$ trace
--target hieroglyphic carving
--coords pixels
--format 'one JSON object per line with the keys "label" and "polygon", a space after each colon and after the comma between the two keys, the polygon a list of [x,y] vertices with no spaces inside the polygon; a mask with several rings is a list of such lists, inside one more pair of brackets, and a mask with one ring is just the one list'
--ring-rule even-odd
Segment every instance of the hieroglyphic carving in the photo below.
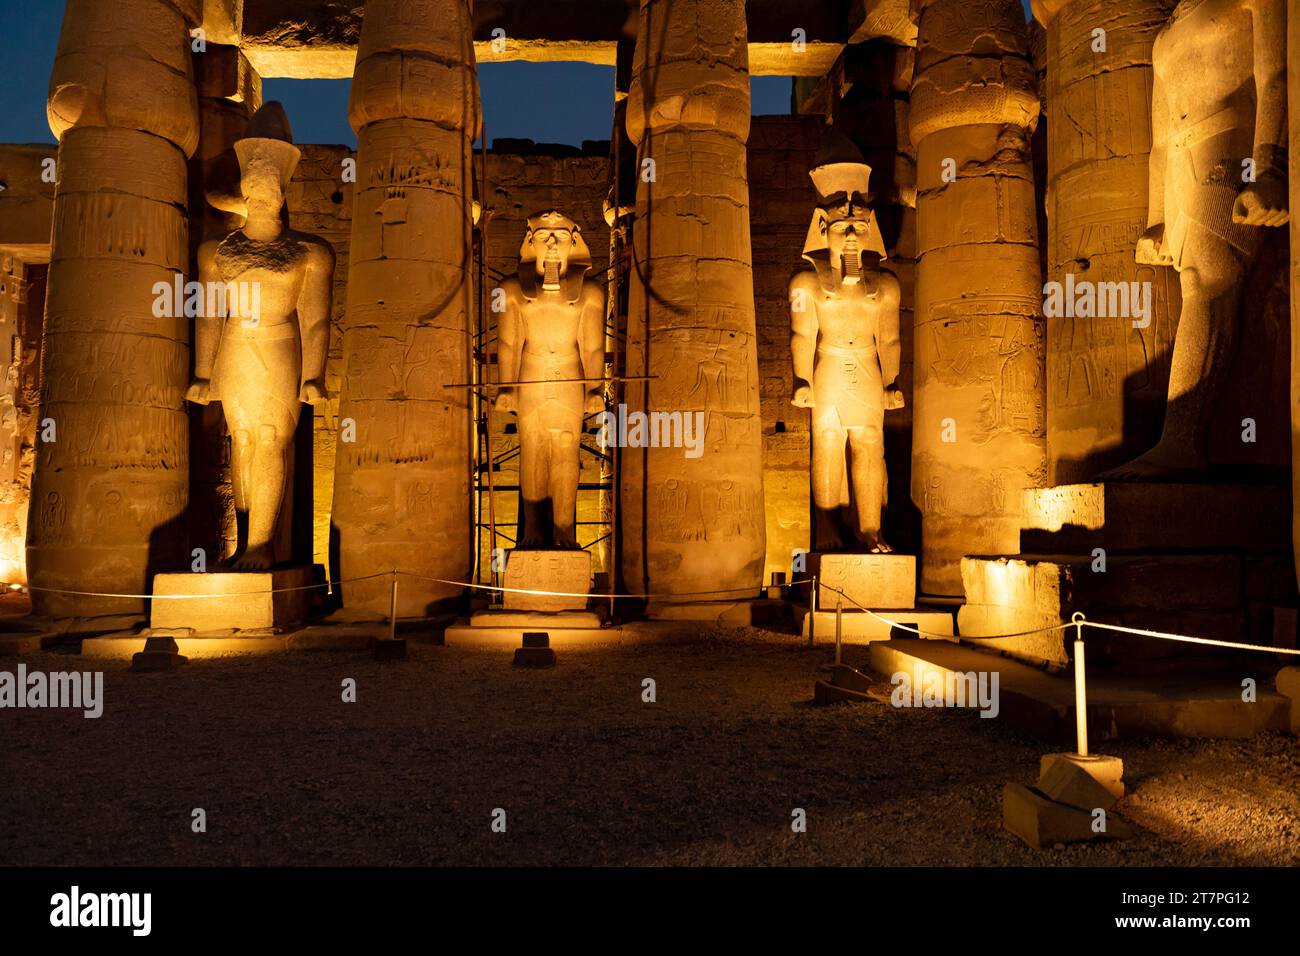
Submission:
{"label": "hieroglyphic carving", "polygon": [[[32,584],[81,591],[148,593],[150,573],[179,566],[185,547],[183,516],[188,496],[188,422],[181,403],[188,372],[188,328],[184,316],[156,318],[151,309],[153,283],[170,281],[187,266],[186,157],[198,143],[198,119],[187,20],[169,0],[124,0],[111,6],[79,1],[68,4],[50,85],[49,118],[60,143],[42,372],[41,417],[53,423],[57,440],[39,444],[29,514],[28,565]],[[104,599],[35,591],[32,603],[38,614],[81,615],[142,611],[143,601]]]}
{"label": "hieroglyphic carving", "polygon": [[704,412],[705,452],[692,460],[679,448],[626,448],[621,459],[623,574],[627,588],[635,592],[682,593],[758,587],[763,573],[765,528],[762,507],[762,452],[745,144],[749,131],[748,54],[744,2],[689,0],[668,5],[642,0],[627,117],[629,138],[638,146],[638,164],[653,163],[655,175],[639,179],[630,289],[627,373],[655,376],[649,383],[629,383],[625,393],[629,411]]}
{"label": "hieroglyphic carving", "polygon": [[1013,553],[1019,549],[1020,490],[1041,483],[1045,476],[1043,339],[1040,274],[1029,141],[1040,108],[1021,9],[1016,0],[929,0],[921,6],[916,70],[911,93],[911,133],[918,150],[918,224],[912,498],[922,512],[922,590],[938,594],[961,594],[960,562],[963,555]]}
{"label": "hieroglyphic carving", "polygon": [[[348,112],[358,136],[357,178],[343,347],[345,372],[339,409],[341,427],[336,464],[333,521],[338,533],[341,576],[346,579],[397,569],[410,572],[399,587],[399,614],[420,616],[461,589],[424,578],[465,581],[471,564],[468,391],[443,386],[468,381],[467,324],[471,312],[470,221],[471,199],[470,144],[478,132],[478,97],[468,9],[458,0],[368,0]],[[387,611],[390,596],[388,580],[344,584],[344,604]]]}
{"label": "hieroglyphic carving", "polygon": [[[1104,0],[1066,0],[1035,4],[1035,14],[1047,29],[1048,183],[1047,281],[1064,282],[1067,274],[1086,282],[1151,282],[1150,326],[1137,328],[1128,317],[1051,316],[1047,320],[1049,478],[1053,484],[1085,480],[1153,443],[1157,436],[1180,300],[1177,282],[1168,269],[1137,265],[1132,253],[1146,225],[1151,122],[1152,45],[1175,0],[1141,0],[1118,7]],[[1092,30],[1104,25],[1104,45],[1100,47]]]}

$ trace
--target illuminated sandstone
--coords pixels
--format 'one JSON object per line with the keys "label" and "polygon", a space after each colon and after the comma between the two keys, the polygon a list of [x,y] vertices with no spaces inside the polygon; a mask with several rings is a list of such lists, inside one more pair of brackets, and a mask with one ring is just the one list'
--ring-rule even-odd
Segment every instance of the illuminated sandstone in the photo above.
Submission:
{"label": "illuminated sandstone", "polygon": [[918,215],[912,499],[922,513],[922,591],[937,594],[962,594],[961,559],[965,555],[1017,553],[1021,490],[1044,483],[1045,473],[1043,334],[1034,188],[1029,141],[1039,110],[1033,69],[1027,57],[1024,12],[1016,0],[972,4],[964,0],[930,0],[921,7],[916,67],[910,105],[911,136],[917,147]]}
{"label": "illuminated sandstone", "polygon": [[744,3],[739,0],[680,0],[668,5],[642,0],[627,115],[629,137],[638,147],[638,179],[629,302],[627,375],[656,376],[652,381],[626,383],[628,409],[705,414],[704,453],[689,460],[679,448],[625,449],[621,464],[622,570],[628,591],[685,593],[760,587],[765,555],[761,432],[746,155],[750,118],[750,98]]}
{"label": "illuminated sandstone", "polygon": [[886,249],[866,199],[870,170],[847,139],[833,140],[811,173],[819,198],[802,254],[814,270],[797,272],[790,283],[794,384],[793,405],[812,410],[812,496],[815,514],[813,536],[815,551],[855,546],[874,553],[892,551],[881,535],[881,515],[887,497],[883,426],[885,409],[903,406],[903,396],[896,382],[900,364],[899,285],[895,276],[878,269]]}
{"label": "illuminated sandstone", "polygon": [[[469,380],[468,330],[472,310],[470,145],[479,128],[478,93],[466,6],[457,0],[368,0],[351,94],[350,120],[358,139],[340,417],[332,522],[337,533],[341,576],[345,580],[397,569],[411,573],[399,582],[399,614],[419,616],[460,592],[459,586],[426,580],[465,581],[471,564],[468,390],[443,387]],[[391,581],[376,579],[343,584],[344,605],[388,612]]]}
{"label": "illuminated sandstone", "polygon": [[[156,317],[150,308],[155,283],[170,283],[187,268],[186,163],[198,140],[197,105],[186,14],[194,4],[152,0],[68,0],[49,90],[48,117],[60,146],[44,336],[40,418],[54,425],[56,440],[39,443],[29,512],[28,579],[37,587],[130,594],[147,594],[151,572],[181,566],[185,553],[185,514],[188,500],[189,430],[183,399],[189,373],[188,321],[183,314]],[[72,616],[143,610],[143,601],[35,592],[32,603],[37,613]]]}
{"label": "illuminated sandstone", "polygon": [[518,419],[521,502],[519,548],[578,548],[575,523],[583,416],[604,410],[602,393],[605,323],[605,295],[602,285],[586,277],[593,263],[579,226],[562,213],[551,211],[530,218],[521,249],[518,273],[502,282],[503,305],[498,328],[498,370],[502,383],[556,383],[501,385],[494,410],[515,413]]}
{"label": "illuminated sandstone", "polygon": [[1263,237],[1263,227],[1278,227],[1287,223],[1285,29],[1285,0],[1182,0],[1155,41],[1148,224],[1135,249],[1137,263],[1173,267],[1179,274],[1182,302],[1172,360],[1163,430],[1155,447],[1109,474],[1114,477],[1158,480],[1193,476],[1206,468],[1209,422],[1231,367],[1240,333],[1243,284]]}
{"label": "illuminated sandstone", "polygon": [[1133,251],[1147,223],[1150,133],[1151,48],[1175,0],[1133,0],[1119,5],[1106,0],[1034,0],[1034,16],[1046,27],[1047,181],[1046,281],[1131,282],[1151,283],[1151,310],[1146,327],[1136,327],[1129,317],[1047,316],[1047,442],[1049,482],[1055,484],[1085,480],[1149,447],[1158,437],[1179,306],[1177,278],[1167,269],[1134,262]]}
{"label": "illuminated sandstone", "polygon": [[[195,377],[186,398],[201,405],[220,400],[231,438],[233,486],[240,537],[231,560],[236,569],[263,570],[292,557],[287,516],[281,513],[292,465],[293,441],[303,402],[316,405],[325,400],[324,373],[335,257],[327,241],[282,227],[284,192],[301,155],[292,142],[287,119],[279,103],[268,103],[250,120],[249,135],[234,144],[240,165],[245,224],[224,238],[204,243],[199,250],[199,280],[205,294],[205,314],[196,319]],[[213,314],[211,307],[215,288],[224,293],[226,312]]]}

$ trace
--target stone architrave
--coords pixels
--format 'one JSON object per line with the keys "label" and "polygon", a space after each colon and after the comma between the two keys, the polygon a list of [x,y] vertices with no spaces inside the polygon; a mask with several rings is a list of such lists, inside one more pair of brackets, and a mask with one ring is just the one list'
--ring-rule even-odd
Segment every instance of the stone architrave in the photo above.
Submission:
{"label": "stone architrave", "polygon": [[391,583],[388,579],[346,580],[393,570],[410,572],[399,579],[399,614],[419,617],[462,592],[459,586],[425,580],[466,581],[471,565],[469,391],[443,386],[470,381],[468,337],[472,312],[471,211],[472,172],[470,147],[479,127],[479,103],[468,6],[461,0],[367,0],[351,97],[350,119],[358,144],[333,512],[345,606],[388,611]]}
{"label": "stone architrave", "polygon": [[1033,0],[1034,16],[1046,29],[1047,219],[1045,282],[1150,284],[1150,315],[1077,315],[1072,306],[1065,315],[1047,315],[1047,451],[1050,484],[1063,484],[1094,479],[1105,467],[1124,461],[1154,444],[1158,437],[1180,300],[1177,278],[1170,269],[1134,262],[1133,251],[1147,223],[1153,43],[1176,0],[1136,0],[1117,5],[1109,0]]}
{"label": "stone architrave", "polygon": [[1181,481],[1202,475],[1209,462],[1209,435],[1213,411],[1220,404],[1241,336],[1245,284],[1267,229],[1286,225],[1288,218],[1285,17],[1285,0],[1181,0],[1153,47],[1152,140],[1147,228],[1136,244],[1137,263],[1173,267],[1179,274],[1182,301],[1171,364],[1163,426],[1159,441],[1140,457],[1107,473],[1121,479]]}
{"label": "stone architrave", "polygon": [[592,266],[590,252],[576,222],[554,210],[530,217],[521,249],[518,273],[502,283],[504,306],[498,328],[498,377],[502,384],[494,410],[518,415],[520,493],[519,547],[523,549],[577,549],[576,514],[583,416],[603,411],[605,294],[602,285],[586,277]]}
{"label": "stone architrave", "polygon": [[263,106],[250,121],[248,135],[233,144],[239,163],[246,224],[223,238],[203,243],[198,252],[199,278],[204,297],[202,314],[196,319],[195,378],[186,397],[199,405],[220,401],[232,442],[232,475],[239,536],[230,562],[238,570],[263,570],[293,558],[293,549],[281,529],[290,519],[283,509],[292,471],[294,437],[303,403],[317,405],[325,400],[324,366],[327,354],[335,256],[327,241],[283,227],[285,190],[300,159],[300,151],[292,144],[288,121],[279,102]]}
{"label": "stone architrave", "polygon": [[[29,518],[27,557],[30,584],[38,588],[134,594],[148,594],[152,572],[180,568],[185,558],[185,515],[188,501],[189,433],[184,397],[190,366],[188,320],[180,308],[156,315],[157,287],[172,288],[187,269],[187,160],[198,141],[197,101],[188,29],[197,22],[196,3],[167,0],[68,0],[49,88],[48,115],[51,128],[60,141],[42,365],[38,444]],[[143,600],[81,596],[34,590],[32,607],[37,614],[68,616],[141,612]]]}
{"label": "stone architrave", "polygon": [[921,6],[917,59],[910,104],[911,136],[918,149],[918,259],[916,309],[912,498],[922,514],[922,591],[932,594],[961,595],[960,559],[964,555],[1018,553],[1021,492],[1045,480],[1044,344],[1040,274],[1030,140],[1039,112],[1034,70],[1028,58],[1025,16],[1018,0],[929,0]]}
{"label": "stone architrave", "polygon": [[680,412],[683,419],[703,412],[705,433],[702,454],[690,459],[680,447],[624,448],[620,460],[622,569],[626,588],[634,593],[678,594],[759,588],[765,556],[762,448],[750,234],[746,142],[751,118],[745,7],[742,0],[642,0],[627,112],[629,138],[638,148],[636,214],[629,296],[627,375],[654,377],[646,382],[628,381],[624,391],[628,412]]}

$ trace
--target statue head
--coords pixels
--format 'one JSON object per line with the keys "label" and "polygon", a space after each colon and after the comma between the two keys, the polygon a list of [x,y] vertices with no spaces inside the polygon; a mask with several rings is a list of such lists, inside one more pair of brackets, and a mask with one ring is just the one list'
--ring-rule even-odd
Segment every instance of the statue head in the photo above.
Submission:
{"label": "statue head", "polygon": [[302,154],[293,144],[289,123],[282,105],[274,100],[263,105],[250,120],[246,136],[237,141],[234,146],[240,169],[240,189],[246,216],[278,216],[284,203],[285,192]]}
{"label": "statue head", "polygon": [[827,134],[810,175],[818,195],[818,201],[806,239],[802,256],[816,268],[824,283],[834,285],[857,282],[865,269],[870,269],[886,255],[883,239],[868,201],[871,169],[863,160],[856,146],[842,134],[832,131]]}
{"label": "statue head", "polygon": [[564,291],[569,301],[576,301],[581,292],[581,282],[592,266],[590,252],[582,236],[580,228],[572,219],[555,210],[548,210],[528,218],[526,233],[521,247],[519,275],[526,297],[535,298],[537,280],[541,278],[543,291]]}

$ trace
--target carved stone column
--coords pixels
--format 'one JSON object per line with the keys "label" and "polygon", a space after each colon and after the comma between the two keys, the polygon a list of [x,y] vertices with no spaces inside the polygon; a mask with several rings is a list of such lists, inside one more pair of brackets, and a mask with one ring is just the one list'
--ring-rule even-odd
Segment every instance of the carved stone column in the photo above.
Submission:
{"label": "carved stone column", "polygon": [[690,458],[683,447],[623,448],[621,462],[622,569],[626,588],[639,593],[676,593],[757,588],[761,583],[765,553],[762,454],[746,156],[750,117],[747,31],[743,0],[642,0],[627,115],[629,136],[638,149],[638,178],[629,305],[627,375],[655,376],[648,382],[628,382],[625,393],[629,416],[638,411],[680,412],[684,420],[704,414],[703,452]]}
{"label": "carved stone column", "polygon": [[[368,0],[351,94],[350,121],[358,136],[357,175],[352,233],[333,514],[345,606],[388,611],[390,580],[345,583],[347,579],[396,569],[451,581],[466,581],[473,558],[470,525],[468,391],[443,386],[469,381],[468,325],[472,312],[471,223],[472,177],[470,147],[479,126],[478,94],[468,6],[463,0]],[[399,613],[424,615],[462,589],[407,576],[400,579]]]}
{"label": "carved stone column", "polygon": [[1181,302],[1177,276],[1172,269],[1135,264],[1134,248],[1148,221],[1148,157],[1151,147],[1152,47],[1176,0],[1137,0],[1119,5],[1105,0],[1033,0],[1034,16],[1047,29],[1046,80],[1048,158],[1046,259],[1048,280],[1064,284],[1069,273],[1075,282],[1151,282],[1150,327],[1135,329],[1131,317],[1047,317],[1047,407],[1049,484],[1088,481],[1107,468],[1130,460],[1158,441],[1168,385],[1170,355]]}
{"label": "carved stone column", "polygon": [[[184,556],[188,477],[188,422],[183,400],[190,369],[187,318],[154,315],[155,283],[171,285],[187,266],[186,163],[198,140],[196,96],[188,30],[198,16],[194,0],[68,0],[49,89],[48,112],[51,128],[60,140],[47,309],[43,338],[39,439],[29,518],[28,569],[33,586],[81,591],[148,594],[152,572],[179,568]],[[34,612],[63,616],[139,612],[144,602],[34,591]]]}
{"label": "carved stone column", "polygon": [[1030,139],[1039,111],[1033,68],[1028,58],[1024,15],[1018,0],[929,0],[922,5],[910,108],[911,136],[917,148],[918,218],[912,497],[922,514],[922,590],[934,594],[961,595],[960,563],[963,555],[1017,553],[1022,489],[1042,484],[1045,474],[1043,323]]}

